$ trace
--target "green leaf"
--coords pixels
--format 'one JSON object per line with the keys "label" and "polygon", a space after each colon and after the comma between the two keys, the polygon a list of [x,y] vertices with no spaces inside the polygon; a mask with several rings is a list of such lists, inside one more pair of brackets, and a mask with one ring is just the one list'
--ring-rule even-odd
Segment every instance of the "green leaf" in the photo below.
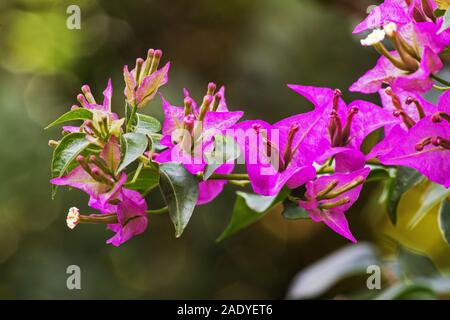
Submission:
{"label": "green leaf", "polygon": [[405,167],[399,167],[396,172],[396,175],[389,180],[388,185],[388,190],[386,202],[388,213],[392,223],[396,226],[397,220],[397,211],[398,205],[403,194],[415,186],[422,180],[423,176],[417,171],[413,169]]}
{"label": "green leaf", "polygon": [[157,134],[154,134],[150,135],[150,137],[152,140],[154,151],[155,151],[159,152],[164,150],[167,149],[167,146],[162,145],[161,146],[160,141],[163,135],[155,133]]}
{"label": "green leaf", "polygon": [[309,299],[321,296],[334,286],[340,281],[353,276],[362,275],[367,275],[367,267],[371,265],[381,265],[374,246],[368,243],[360,243],[347,246],[339,250],[307,267],[296,275],[288,291],[287,299]]}
{"label": "green leaf", "polygon": [[146,150],[148,142],[147,138],[144,134],[138,133],[127,133],[122,136],[122,144],[121,144],[123,156],[122,161],[117,171],[118,172],[122,171],[126,167],[140,157]]}
{"label": "green leaf", "polygon": [[203,180],[207,180],[215,171],[218,168],[222,165],[238,158],[240,154],[240,148],[239,146],[233,137],[224,135],[218,135],[214,137],[214,149],[212,152],[204,153],[208,164],[207,165],[203,176]]}
{"label": "green leaf", "polygon": [[283,201],[286,197],[286,193],[282,190],[278,196],[264,196],[237,191],[237,198],[234,206],[230,223],[216,241],[219,242],[240,230],[259,220],[271,210],[275,206]]}
{"label": "green leaf", "polygon": [[90,110],[83,108],[78,108],[73,110],[72,110],[64,114],[54,121],[48,125],[45,129],[48,129],[54,126],[65,122],[77,120],[92,120],[93,116],[92,112]]}
{"label": "green leaf", "polygon": [[137,113],[136,116],[137,122],[136,120],[135,132],[147,135],[151,135],[160,131],[161,130],[161,126],[160,122],[156,119],[150,116],[142,114]]}
{"label": "green leaf", "polygon": [[450,277],[446,276],[439,276],[435,277],[421,277],[414,279],[414,282],[418,284],[423,285],[431,289],[435,292],[441,296],[444,296],[448,298],[450,295]]}
{"label": "green leaf", "polygon": [[283,202],[284,208],[282,214],[285,219],[293,220],[302,219],[309,219],[309,213],[303,208],[299,206],[291,201],[287,199]]}
{"label": "green leaf", "polygon": [[381,181],[386,180],[390,178],[390,176],[388,171],[384,169],[375,169],[371,170],[366,180],[366,182]]}
{"label": "green leaf", "polygon": [[441,204],[439,211],[439,227],[443,237],[446,242],[450,245],[450,202],[448,199],[444,199]]}
{"label": "green leaf", "polygon": [[169,214],[175,227],[175,235],[177,238],[181,236],[191,217],[197,202],[198,196],[198,183],[197,178],[186,170],[182,164],[174,163],[165,163],[160,165],[160,186],[162,194],[169,209]]}
{"label": "green leaf", "polygon": [[442,25],[440,29],[437,33],[438,34],[442,33],[450,27],[450,10],[447,10],[443,16],[443,21]]}
{"label": "green leaf", "polygon": [[140,192],[144,196],[153,189],[158,186],[159,182],[159,172],[153,169],[147,168],[143,168],[140,173],[135,182],[131,184],[131,180],[134,178],[135,171],[129,174],[127,183],[125,185],[126,188],[134,190]]}
{"label": "green leaf", "polygon": [[421,200],[420,207],[411,219],[407,226],[411,229],[413,229],[431,209],[437,205],[444,199],[450,196],[450,189],[445,188],[441,185],[429,182],[429,184],[427,188],[422,195]]}
{"label": "green leaf", "polygon": [[[54,178],[60,177],[64,174],[68,167],[75,158],[78,155],[86,148],[90,145],[89,141],[85,139],[85,133],[71,133],[65,136],[64,136],[58,145],[54,150],[51,165],[51,177]],[[56,186],[52,186],[52,198],[56,193]]]}
{"label": "green leaf", "polygon": [[438,8],[434,11],[434,15],[436,18],[444,16],[444,15],[446,11],[447,10],[445,10]]}
{"label": "green leaf", "polygon": [[433,262],[426,256],[420,253],[409,250],[404,247],[400,247],[399,251],[398,260],[400,265],[400,269],[402,272],[404,277],[409,280],[420,277],[433,277],[440,276],[440,274]]}

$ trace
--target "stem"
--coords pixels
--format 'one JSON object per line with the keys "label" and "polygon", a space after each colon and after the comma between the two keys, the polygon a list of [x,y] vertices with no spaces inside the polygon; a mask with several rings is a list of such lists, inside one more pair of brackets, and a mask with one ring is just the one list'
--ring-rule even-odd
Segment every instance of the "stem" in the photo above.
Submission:
{"label": "stem", "polygon": [[430,78],[431,78],[435,80],[448,87],[450,87],[450,82],[447,81],[443,79],[436,75],[432,74],[431,73]]}
{"label": "stem", "polygon": [[[94,214],[90,215],[80,215],[78,223],[89,224],[114,224],[118,223],[117,214]],[[156,215],[163,214],[168,212],[168,208],[166,205],[165,207],[158,209],[147,210],[146,213],[149,215]],[[134,218],[129,218],[132,219]]]}
{"label": "stem", "polygon": [[317,169],[317,174],[323,174],[330,173],[334,173],[334,168],[329,166],[322,166],[318,171]]}
{"label": "stem", "polygon": [[136,181],[144,165],[144,163],[143,162],[139,162],[139,164],[131,181],[130,184],[134,184]]}
{"label": "stem", "polygon": [[367,159],[366,164],[377,165],[382,165],[380,161],[376,158],[373,158],[368,160]]}
{"label": "stem", "polygon": [[287,199],[292,202],[298,205],[299,203],[300,198],[295,197],[289,194],[287,194]]}
{"label": "stem", "polygon": [[440,91],[446,91],[450,90],[450,87],[445,87],[434,85],[433,84],[433,88]]}
{"label": "stem", "polygon": [[126,132],[129,132],[131,128],[132,119],[133,119],[137,111],[137,107],[136,102],[132,107],[132,108],[129,118],[127,118],[126,128]]}
{"label": "stem", "polygon": [[152,215],[157,215],[167,213],[169,211],[168,206],[165,206],[165,207],[158,209],[146,210],[147,214]]}
{"label": "stem", "polygon": [[239,186],[240,187],[244,187],[249,184],[250,184],[250,181],[244,180],[229,180],[229,183],[233,185]]}
{"label": "stem", "polygon": [[366,162],[365,163],[369,165],[375,165],[379,167],[387,169],[395,167],[395,165],[385,165],[380,162],[377,158],[371,158],[373,159],[366,160]]}
{"label": "stem", "polygon": [[90,224],[114,224],[118,222],[117,220],[117,216],[116,214],[112,214],[98,215],[95,214],[91,215],[80,215],[79,219],[79,223]]}

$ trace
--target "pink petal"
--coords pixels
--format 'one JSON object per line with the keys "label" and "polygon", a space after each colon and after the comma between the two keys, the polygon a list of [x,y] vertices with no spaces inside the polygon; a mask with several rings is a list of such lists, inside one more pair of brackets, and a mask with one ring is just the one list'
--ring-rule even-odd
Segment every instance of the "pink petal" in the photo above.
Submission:
{"label": "pink petal", "polygon": [[134,76],[130,71],[129,73],[128,67],[126,64],[124,67],[123,73],[124,77],[125,85],[124,93],[127,99],[128,103],[132,104],[135,98],[135,92],[134,90],[136,86],[136,81]]}
{"label": "pink petal", "polygon": [[103,93],[104,97],[103,104],[103,110],[106,112],[111,112],[111,106],[112,92],[112,88],[111,79],[109,79],[108,82],[107,86]]}
{"label": "pink petal", "polygon": [[167,83],[168,81],[168,73],[170,66],[170,61],[164,67],[155,72],[148,76],[143,79],[136,92],[136,102],[140,108],[149,101],[153,99],[157,92],[158,88]]}

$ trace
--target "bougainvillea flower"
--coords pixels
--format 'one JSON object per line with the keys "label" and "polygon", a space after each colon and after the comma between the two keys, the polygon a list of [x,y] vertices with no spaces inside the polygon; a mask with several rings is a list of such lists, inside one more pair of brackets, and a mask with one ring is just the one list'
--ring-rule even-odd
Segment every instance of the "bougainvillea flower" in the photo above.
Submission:
{"label": "bougainvillea flower", "polygon": [[318,163],[322,163],[333,155],[336,161],[336,170],[340,172],[353,171],[357,169],[361,169],[364,165],[365,158],[360,149],[362,143],[365,137],[375,130],[384,126],[397,123],[390,112],[374,104],[360,100],[353,101],[348,105],[342,100],[340,91],[327,88],[319,88],[296,85],[288,85],[291,89],[308,99],[314,104],[318,119],[314,124],[312,131],[314,138],[306,149],[314,149],[320,151],[313,160]]}
{"label": "bougainvillea flower", "polygon": [[390,133],[381,141],[375,146],[367,156],[368,159],[375,157],[379,159],[382,164],[389,165],[396,165],[414,168],[431,180],[446,187],[450,187],[450,125],[448,120],[438,118],[434,116],[426,116],[407,131],[399,125],[391,129]]}
{"label": "bougainvillea flower", "polygon": [[305,192],[306,201],[300,201],[298,205],[308,211],[313,221],[318,222],[323,222],[334,231],[355,243],[356,241],[349,228],[345,213],[354,203],[358,199],[363,183],[370,172],[370,168],[365,168],[346,174],[336,173],[329,176],[323,176],[306,184],[306,194]]}
{"label": "bougainvillea flower", "polygon": [[354,28],[353,33],[359,33],[364,31],[378,28],[382,27],[386,24],[391,22],[395,23],[399,25],[403,25],[411,22],[411,18],[408,14],[408,6],[404,0],[386,0],[381,4],[373,8],[365,19]]}
{"label": "bougainvillea flower", "polygon": [[[87,193],[90,197],[88,205],[104,214],[117,213],[118,223],[110,226],[110,229],[118,233],[108,242],[117,245],[129,239],[132,235],[142,233],[147,225],[147,217],[144,215],[147,208],[145,201],[138,192],[122,188],[127,179],[126,173],[115,174],[121,160],[120,149],[116,139],[113,135],[98,157],[91,155],[87,159],[81,155],[77,157],[79,165],[76,167],[65,176],[58,178],[54,178],[50,182],[56,185],[65,185],[79,189]],[[134,216],[139,216],[138,218],[131,220]]]}
{"label": "bougainvillea flower", "polygon": [[[295,188],[314,178],[316,169],[312,166],[314,155],[320,152],[319,148],[314,149],[306,147],[314,143],[315,136],[313,133],[315,125],[320,119],[315,111],[286,119],[272,126],[262,120],[245,121],[234,126],[233,134],[242,151],[250,181],[254,192],[263,195],[276,195],[286,183],[289,188]],[[316,139],[320,143],[321,139]]]}
{"label": "bougainvillea flower", "polygon": [[[185,100],[184,98],[185,106],[181,107],[173,106],[162,97],[165,116],[162,130],[163,136],[160,142],[168,148],[160,153],[154,160],[159,163],[170,162],[174,162],[183,163],[186,169],[192,174],[196,174],[205,170],[207,163],[205,152],[210,151],[213,146],[214,136],[225,132],[225,130],[233,126],[242,116],[244,112],[238,111],[232,112],[228,111],[224,94],[226,88],[222,87],[216,92],[216,84],[210,83],[206,94],[201,105],[199,107],[191,97],[188,90],[184,90]],[[199,182],[199,195],[198,204],[204,204],[214,199],[222,190],[227,181],[223,180],[211,180]],[[232,163],[225,163],[215,171],[218,173],[231,173],[234,167]]]}
{"label": "bougainvillea flower", "polygon": [[398,121],[396,123],[384,126],[385,132],[387,136],[392,128],[393,127],[401,123],[401,127],[406,130],[412,127],[418,121],[426,116],[435,114],[439,112],[450,113],[450,92],[443,93],[440,97],[437,105],[432,104],[416,92],[406,91],[397,87],[388,87],[385,89],[381,89],[379,92],[384,108],[392,113],[392,115],[396,117]]}
{"label": "bougainvillea flower", "polygon": [[[448,44],[450,34],[450,30],[440,30],[444,22],[444,17],[435,17],[434,12],[438,5],[431,0],[412,0],[408,6],[406,0],[386,0],[379,6],[375,7],[363,21],[355,27],[353,33],[359,33],[367,30],[381,28],[388,24],[393,23],[400,27],[415,28],[417,33],[417,42],[426,44],[431,38]],[[427,34],[432,36],[428,39],[424,38],[420,31],[422,27]],[[432,46],[430,47],[436,52]]]}
{"label": "bougainvillea flower", "polygon": [[110,199],[115,197],[122,187],[126,180],[126,174],[115,175],[114,173],[117,168],[120,161],[120,149],[116,139],[113,135],[98,157],[94,155],[89,156],[87,159],[83,156],[79,155],[76,160],[80,164],[65,176],[53,179],[49,182],[56,185],[67,185],[81,190],[85,192],[90,196],[90,200],[89,204],[98,210],[105,211]]}
{"label": "bougainvillea flower", "polygon": [[399,25],[405,25],[412,22],[436,22],[440,24],[442,19],[435,19],[433,12],[437,7],[434,1],[426,0],[422,1],[413,0],[409,1],[409,6],[406,0],[386,0],[381,4],[373,8],[365,19],[355,27],[353,33],[359,33],[371,29],[382,27],[388,23],[395,23]]}
{"label": "bougainvillea flower", "polygon": [[[438,56],[450,43],[450,30],[441,31],[442,17],[436,21],[433,14],[433,7],[425,0],[419,6],[417,2],[411,1],[409,9],[405,2],[395,1],[387,1],[372,11],[367,19],[355,29],[356,33],[372,27],[382,27],[382,29],[376,29],[365,39],[361,40],[361,44],[374,47],[382,55],[375,66],[351,86],[350,91],[358,91],[364,93],[372,93],[380,89],[383,82],[398,86],[406,90],[425,92],[432,88],[433,83],[429,77],[442,69],[443,65]],[[395,51],[388,51],[382,42],[387,37],[394,46]]]}
{"label": "bougainvillea flower", "polygon": [[[381,89],[382,84],[386,83],[395,86],[400,87],[406,90],[413,91],[425,92],[431,89],[433,85],[433,81],[430,79],[430,75],[436,73],[442,69],[443,65],[437,54],[426,47],[423,53],[422,59],[416,71],[411,73],[406,72],[393,65],[391,61],[384,56],[381,56],[378,60],[375,66],[355,82],[348,90],[358,92],[369,94],[370,93],[374,93]],[[399,54],[395,51],[391,51],[390,55],[395,58],[399,58]]]}
{"label": "bougainvillea flower", "polygon": [[141,196],[139,192],[130,189],[122,188],[117,199],[118,201],[116,208],[118,223],[108,225],[109,229],[116,233],[113,237],[107,240],[107,242],[115,246],[119,246],[134,236],[142,233],[146,230],[148,222],[147,213],[146,214],[147,206],[145,199]]}
{"label": "bougainvillea flower", "polygon": [[159,63],[162,56],[162,50],[157,50],[149,49],[145,62],[142,58],[137,58],[135,68],[129,72],[127,64],[123,71],[125,83],[125,88],[124,92],[128,104],[135,107],[141,108],[148,102],[154,98],[159,88],[168,82],[168,74],[170,66],[170,61],[165,66],[158,70]]}
{"label": "bougainvillea flower", "polygon": [[[89,85],[82,85],[82,92],[76,97],[81,106],[92,111],[93,116],[92,120],[85,120],[81,126],[63,126],[63,132],[86,132],[86,138],[92,143],[102,147],[108,140],[111,135],[118,137],[121,131],[121,127],[124,123],[124,119],[119,119],[118,115],[111,111],[112,90],[111,79],[109,78],[107,86],[103,93],[104,98],[102,104],[98,104],[92,94]],[[77,105],[73,105],[71,109],[81,108]]]}

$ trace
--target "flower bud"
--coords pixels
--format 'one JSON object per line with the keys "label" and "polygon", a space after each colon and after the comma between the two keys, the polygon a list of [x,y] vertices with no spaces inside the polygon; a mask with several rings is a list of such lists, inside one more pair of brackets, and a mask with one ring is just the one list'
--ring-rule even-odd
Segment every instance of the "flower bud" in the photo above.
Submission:
{"label": "flower bud", "polygon": [[415,98],[411,96],[409,96],[405,101],[406,104],[409,105],[412,103],[414,103],[415,106],[419,115],[419,118],[422,119],[426,116],[423,108],[419,101]]}
{"label": "flower bud", "polygon": [[424,147],[422,144],[418,143],[415,145],[415,150],[420,152],[421,151],[425,148]]}
{"label": "flower bud", "polygon": [[423,11],[426,17],[427,17],[433,22],[437,21],[436,20],[435,15],[434,17],[434,12],[433,7],[431,3],[429,3],[429,0],[421,0],[422,8]]}
{"label": "flower bud", "polygon": [[295,151],[292,147],[293,141],[295,134],[299,131],[300,127],[299,123],[295,121],[291,125],[288,133],[287,142],[284,150],[282,166],[282,169],[288,168],[287,167],[291,161],[295,152]]}
{"label": "flower bud", "polygon": [[419,141],[415,146],[415,150],[420,152],[421,151],[423,150],[425,146],[430,144],[432,142],[432,138],[431,137],[427,137]]}
{"label": "flower bud", "polygon": [[194,124],[195,120],[195,116],[191,114],[190,114],[185,117],[184,116],[183,123],[186,124],[188,126],[192,126]]}
{"label": "flower bud", "polygon": [[77,96],[77,100],[81,105],[82,107],[87,108],[87,107],[89,104],[84,95],[82,94],[78,94]]}
{"label": "flower bud", "polygon": [[222,94],[220,93],[216,93],[214,97],[214,101],[212,109],[212,111],[216,112],[217,111],[219,106],[222,99]]}
{"label": "flower bud", "polygon": [[340,89],[336,89],[334,90],[333,101],[333,110],[337,111],[338,110],[339,98],[342,97],[342,93]]}
{"label": "flower bud", "polygon": [[81,89],[87,101],[91,104],[96,104],[96,102],[91,92],[90,87],[86,84],[82,86]]}
{"label": "flower bud", "polygon": [[322,210],[327,210],[341,206],[350,202],[350,198],[348,197],[344,197],[334,202],[328,202],[319,204],[319,208]]}
{"label": "flower bud", "polygon": [[191,114],[192,110],[193,100],[188,96],[184,98],[184,115],[186,116],[190,114]]}
{"label": "flower bud", "polygon": [[354,115],[358,113],[359,112],[359,108],[355,107],[352,107],[349,111],[347,115],[346,122],[342,132],[342,141],[345,146],[348,142],[349,136],[350,138],[351,125]]}
{"label": "flower bud", "polygon": [[80,163],[83,162],[85,162],[85,157],[83,155],[79,155],[76,157],[76,161]]}
{"label": "flower bud", "polygon": [[396,117],[401,117],[403,122],[408,129],[412,128],[416,123],[415,122],[404,110],[395,110],[392,114]]}
{"label": "flower bud", "polygon": [[152,59],[150,70],[148,74],[153,74],[157,69],[159,65],[161,57],[162,57],[162,51],[158,49],[154,51],[153,61]]}
{"label": "flower bud", "polygon": [[[135,77],[136,83],[138,86],[141,80],[142,67],[144,63],[144,60],[142,58],[138,58],[136,59],[135,70]],[[145,74],[144,75],[145,77]]]}
{"label": "flower bud", "polygon": [[258,133],[262,127],[260,124],[255,124],[257,123],[253,124],[252,125],[252,129],[256,131]]}
{"label": "flower bud", "polygon": [[438,123],[442,122],[442,118],[439,113],[436,113],[432,115],[431,119],[433,123]]}
{"label": "flower bud", "polygon": [[391,87],[387,87],[385,90],[385,93],[389,96],[390,96],[392,103],[397,110],[403,110],[401,102],[399,98],[393,91]]}
{"label": "flower bud", "polygon": [[207,95],[211,95],[210,96],[214,95],[214,93],[216,89],[216,84],[212,82],[211,81],[208,85],[207,91]]}
{"label": "flower bud", "polygon": [[199,117],[198,116],[199,121],[203,121],[205,115],[208,110],[209,112],[209,108],[213,100],[213,97],[210,95],[205,95],[203,101],[203,102],[200,108],[200,112]]}
{"label": "flower bud", "polygon": [[432,145],[436,146],[440,146],[441,142],[441,138],[436,136],[437,137],[432,137],[431,142]]}
{"label": "flower bud", "polygon": [[53,147],[57,147],[59,144],[59,142],[54,140],[49,140],[48,142],[48,146]]}

